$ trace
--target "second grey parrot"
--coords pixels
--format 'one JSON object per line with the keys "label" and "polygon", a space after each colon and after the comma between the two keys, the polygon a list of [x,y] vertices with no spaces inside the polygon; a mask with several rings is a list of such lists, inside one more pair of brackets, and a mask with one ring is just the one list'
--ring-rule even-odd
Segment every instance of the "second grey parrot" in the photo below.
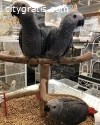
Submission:
{"label": "second grey parrot", "polygon": [[65,55],[65,53],[67,53],[72,45],[73,37],[73,32],[75,28],[79,26],[83,26],[84,24],[84,20],[83,15],[79,12],[72,12],[70,13],[64,17],[64,18],[61,22],[59,28],[54,28],[50,30],[47,36],[46,43],[46,47],[45,51],[46,55],[47,58],[60,59],[61,56]]}
{"label": "second grey parrot", "polygon": [[[22,28],[19,35],[19,43],[24,56],[28,58],[29,59],[35,57],[42,57],[44,55],[44,51],[46,39],[46,33],[44,29],[43,28],[39,28],[37,24],[36,23],[35,17],[33,11],[32,13],[32,9],[29,4],[23,1],[19,1],[15,2],[12,6],[12,13],[11,11],[12,16],[16,16],[19,20],[19,21],[22,26]],[[26,10],[25,14],[24,12],[23,14],[23,10]]]}
{"label": "second grey parrot", "polygon": [[58,121],[64,124],[69,125],[75,125],[80,123],[84,121],[84,119],[85,121],[88,114],[90,115],[91,113],[91,115],[97,112],[97,110],[96,112],[93,108],[89,108],[87,104],[81,101],[75,100],[76,99],[66,98],[62,98],[58,99],[53,99],[49,100],[47,104],[44,109],[44,111],[48,112],[50,116],[54,121]]}

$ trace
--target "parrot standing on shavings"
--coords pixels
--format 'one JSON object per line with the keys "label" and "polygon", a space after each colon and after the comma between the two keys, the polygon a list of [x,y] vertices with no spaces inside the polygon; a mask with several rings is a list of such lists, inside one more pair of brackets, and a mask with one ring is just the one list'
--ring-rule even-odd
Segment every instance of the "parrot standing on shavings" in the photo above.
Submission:
{"label": "parrot standing on shavings", "polygon": [[[33,11],[32,13],[32,9],[28,3],[23,1],[19,1],[15,2],[12,6],[12,13],[11,11],[12,16],[16,16],[19,20],[19,21],[22,26],[22,28],[19,35],[19,44],[23,54],[26,58],[31,59],[29,58],[33,58],[37,57],[35,58],[42,57],[44,55],[44,51],[46,39],[46,33],[44,29],[42,28],[40,29],[36,23],[35,17]],[[26,12],[24,11],[26,8]]]}
{"label": "parrot standing on shavings", "polygon": [[44,109],[44,111],[49,113],[49,114],[52,119],[52,120],[61,122],[62,123],[68,125],[75,125],[80,123],[86,120],[87,115],[92,115],[98,112],[94,110],[94,109],[90,107],[89,108],[87,104],[81,101],[75,100],[76,99],[65,98],[61,98],[59,99],[53,99],[49,100],[47,104]]}
{"label": "parrot standing on shavings", "polygon": [[64,17],[64,18],[61,22],[59,28],[54,28],[50,30],[47,36],[46,43],[46,47],[45,52],[46,58],[58,59],[57,60],[59,61],[61,56],[63,56],[69,51],[70,47],[72,47],[73,36],[73,32],[75,28],[79,26],[83,26],[84,24],[84,19],[83,15],[79,12],[72,12],[70,13]]}

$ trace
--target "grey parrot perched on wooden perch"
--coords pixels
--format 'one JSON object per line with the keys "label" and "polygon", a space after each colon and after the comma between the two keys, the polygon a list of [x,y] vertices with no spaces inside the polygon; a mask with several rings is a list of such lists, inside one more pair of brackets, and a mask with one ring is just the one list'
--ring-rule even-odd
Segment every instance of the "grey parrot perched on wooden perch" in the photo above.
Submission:
{"label": "grey parrot perched on wooden perch", "polygon": [[87,115],[92,115],[97,112],[97,110],[96,112],[93,108],[87,107],[89,106],[85,103],[84,102],[69,98],[62,98],[58,99],[53,99],[49,100],[47,104],[44,109],[45,112],[49,112],[50,117],[55,121],[58,121],[64,124],[69,125],[75,125],[80,123],[84,121],[85,120],[86,120]]}
{"label": "grey parrot perched on wooden perch", "polygon": [[46,50],[45,48],[46,57],[49,58],[57,59],[59,61],[61,56],[62,56],[66,55],[64,54],[67,53],[72,45],[73,37],[73,32],[75,28],[79,26],[83,26],[84,24],[84,19],[83,15],[79,12],[72,12],[70,13],[64,17],[64,18],[61,22],[59,28],[54,28],[50,30],[47,36],[46,43]]}
{"label": "grey parrot perched on wooden perch", "polygon": [[40,29],[36,23],[35,17],[33,11],[32,13],[32,9],[29,4],[23,1],[19,1],[15,2],[12,6],[12,13],[11,11],[12,16],[16,16],[19,20],[19,21],[22,26],[22,28],[19,35],[19,43],[23,54],[26,58],[31,59],[29,58],[42,57],[44,55],[44,51],[46,39],[46,33],[44,29],[42,28]]}

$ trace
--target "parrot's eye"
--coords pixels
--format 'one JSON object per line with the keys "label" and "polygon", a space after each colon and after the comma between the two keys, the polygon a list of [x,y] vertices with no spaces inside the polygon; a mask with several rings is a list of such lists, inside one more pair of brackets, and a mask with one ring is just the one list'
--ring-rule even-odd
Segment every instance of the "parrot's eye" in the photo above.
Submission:
{"label": "parrot's eye", "polygon": [[56,108],[56,106],[53,107]]}
{"label": "parrot's eye", "polygon": [[72,17],[76,18],[78,16],[75,15]]}
{"label": "parrot's eye", "polygon": [[22,4],[22,7],[25,7],[25,4]]}

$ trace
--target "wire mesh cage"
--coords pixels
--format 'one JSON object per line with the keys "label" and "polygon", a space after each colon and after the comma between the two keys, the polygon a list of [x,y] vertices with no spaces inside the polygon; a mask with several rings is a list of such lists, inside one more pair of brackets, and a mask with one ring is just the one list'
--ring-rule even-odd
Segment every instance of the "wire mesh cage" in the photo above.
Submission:
{"label": "wire mesh cage", "polygon": [[77,79],[79,71],[79,65],[78,64],[69,66],[70,65],[62,65],[62,63],[59,67],[59,65],[52,65],[51,68],[51,77],[52,79],[56,79],[59,80],[64,78],[73,79],[73,81],[77,81]]}
{"label": "wire mesh cage", "polygon": [[94,38],[92,42],[89,42],[87,48],[86,48],[82,50],[81,51],[81,55],[85,54],[85,53],[90,51],[90,53],[91,51],[93,55],[93,59],[91,61],[85,62],[80,64],[79,73],[80,77],[79,75],[78,81],[80,85],[87,89],[89,89],[93,88],[98,89],[100,90],[100,80],[99,75],[100,77],[100,71],[99,73],[100,69],[100,57],[99,55],[100,47],[99,43],[100,45],[100,34],[99,32],[97,37],[97,33],[95,37],[93,36]]}
{"label": "wire mesh cage", "polygon": [[[26,65],[24,64],[11,63],[9,62],[0,61],[0,70],[1,68],[0,73],[0,89],[1,91],[5,91],[9,92],[25,87],[27,85],[26,74],[27,73],[26,69]],[[8,55],[17,56],[21,55],[22,53],[20,49],[18,41],[14,42],[1,42],[2,44],[2,49],[1,53]]]}

